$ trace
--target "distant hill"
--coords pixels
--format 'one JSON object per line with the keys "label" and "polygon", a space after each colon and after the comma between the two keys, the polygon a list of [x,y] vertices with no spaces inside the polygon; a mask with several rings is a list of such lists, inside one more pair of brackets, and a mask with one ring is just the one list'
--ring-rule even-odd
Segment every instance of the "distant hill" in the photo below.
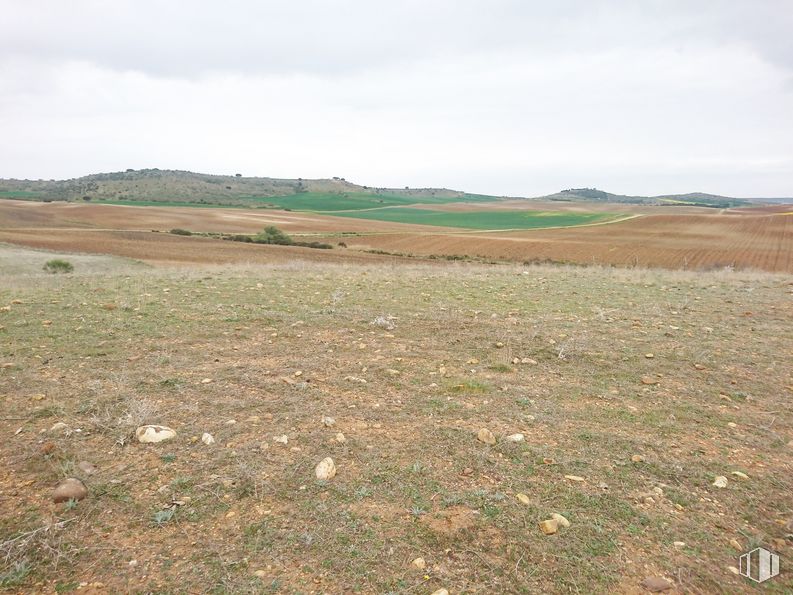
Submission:
{"label": "distant hill", "polygon": [[719,208],[726,208],[744,206],[758,202],[769,202],[768,199],[742,199],[697,192],[685,194],[653,196],[653,197],[621,195],[614,194],[593,188],[578,188],[563,190],[554,194],[543,197],[548,200],[559,201],[590,201],[635,204],[660,205],[686,205]]}
{"label": "distant hill", "polygon": [[22,180],[6,179],[0,180],[0,197],[50,201],[145,202],[268,207],[282,206],[283,200],[274,200],[271,205],[267,200],[301,196],[325,197],[330,201],[335,197],[371,195],[377,207],[376,196],[403,198],[409,204],[425,199],[447,202],[469,198],[477,200],[478,196],[443,188],[399,189],[380,188],[357,185],[338,177],[327,179],[287,179],[256,177],[248,177],[241,175],[213,175],[174,170],[145,169],[120,172],[95,174],[67,180]]}
{"label": "distant hill", "polygon": [[[73,201],[173,205],[214,206],[232,206],[252,208],[270,208],[317,211],[340,211],[411,205],[416,203],[437,204],[456,202],[490,202],[508,198],[474,194],[443,188],[383,188],[354,184],[340,177],[325,179],[287,179],[233,175],[214,175],[175,170],[146,169],[130,171],[103,173],[65,180],[30,180],[0,179],[0,198],[46,201]],[[741,199],[702,193],[695,193],[647,197],[612,194],[595,188],[575,188],[536,198],[537,200],[599,202],[659,205],[688,205],[724,208],[760,203],[793,202],[793,199]]]}

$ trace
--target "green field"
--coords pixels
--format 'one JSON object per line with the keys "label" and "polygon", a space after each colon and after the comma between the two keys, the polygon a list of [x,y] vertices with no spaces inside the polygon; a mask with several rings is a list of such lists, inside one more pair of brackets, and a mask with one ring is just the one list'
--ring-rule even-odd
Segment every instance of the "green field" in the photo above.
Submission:
{"label": "green field", "polygon": [[526,229],[573,226],[608,220],[616,216],[611,213],[576,213],[518,210],[452,212],[403,207],[386,208],[364,211],[332,213],[337,216],[393,222],[484,230],[488,229]]}
{"label": "green field", "polygon": [[443,197],[421,196],[404,196],[392,194],[364,193],[338,193],[306,192],[287,196],[267,197],[248,197],[251,201],[297,211],[339,211],[369,209],[417,204],[447,204],[457,202],[491,202],[497,200],[496,197],[480,195],[448,196]]}

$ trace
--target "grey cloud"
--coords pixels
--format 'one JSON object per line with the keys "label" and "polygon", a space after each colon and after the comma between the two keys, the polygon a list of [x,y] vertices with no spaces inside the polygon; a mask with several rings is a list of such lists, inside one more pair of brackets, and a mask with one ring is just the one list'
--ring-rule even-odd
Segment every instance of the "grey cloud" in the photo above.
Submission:
{"label": "grey cloud", "polygon": [[175,2],[117,0],[113,2],[44,0],[40,2],[13,0],[0,21],[0,55],[7,57],[86,61],[112,70],[135,70],[159,76],[198,76],[211,72],[232,72],[260,74],[307,73],[327,76],[387,68],[438,57],[518,51],[533,55],[637,48],[745,43],[766,59],[793,70],[793,11],[786,0],[747,2],[741,0],[659,1],[619,1],[565,0],[549,2],[454,0],[384,2],[367,0],[280,2],[213,1]]}

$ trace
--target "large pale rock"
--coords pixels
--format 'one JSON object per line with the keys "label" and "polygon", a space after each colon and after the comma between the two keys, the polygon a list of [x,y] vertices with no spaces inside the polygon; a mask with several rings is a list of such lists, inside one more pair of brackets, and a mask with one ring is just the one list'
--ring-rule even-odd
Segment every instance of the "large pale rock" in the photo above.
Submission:
{"label": "large pale rock", "polygon": [[137,428],[135,433],[139,442],[144,443],[159,443],[174,438],[176,435],[176,431],[166,426],[156,425],[145,425]]}
{"label": "large pale rock", "polygon": [[515,433],[517,434],[513,434],[506,437],[506,440],[510,442],[522,442],[524,439],[524,435],[521,433]]}
{"label": "large pale rock", "polygon": [[202,434],[202,436],[201,441],[206,445],[210,445],[215,444],[215,440],[212,434],[206,432]]}
{"label": "large pale rock", "polygon": [[714,481],[712,485],[719,488],[726,488],[728,483],[727,478],[723,476],[717,476]]}
{"label": "large pale rock", "polygon": [[315,469],[315,473],[318,480],[328,480],[335,477],[337,470],[334,462],[332,458],[328,457],[319,462]]}
{"label": "large pale rock", "polygon": [[558,526],[566,528],[570,527],[571,523],[567,518],[562,515],[554,512],[551,516],[552,519],[556,521]]}
{"label": "large pale rock", "polygon": [[59,483],[53,492],[52,499],[56,503],[66,502],[70,500],[78,501],[83,499],[87,496],[88,491],[84,483],[80,480],[76,478],[68,478]]}

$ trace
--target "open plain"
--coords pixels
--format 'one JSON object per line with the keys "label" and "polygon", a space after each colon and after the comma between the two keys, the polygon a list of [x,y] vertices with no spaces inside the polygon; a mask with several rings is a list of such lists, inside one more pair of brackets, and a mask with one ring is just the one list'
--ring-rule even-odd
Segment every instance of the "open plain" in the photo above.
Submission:
{"label": "open plain", "polygon": [[[681,592],[738,592],[750,586],[734,572],[739,554],[759,544],[774,549],[785,559],[793,554],[793,415],[788,405],[793,391],[793,276],[724,270],[704,273],[585,267],[419,263],[362,253],[376,261],[320,262],[302,257],[342,251],[239,245],[273,255],[270,264],[159,267],[120,257],[61,253],[75,268],[71,275],[49,275],[40,269],[51,253],[6,245],[0,252],[0,398],[3,404],[0,485],[0,587],[15,592],[218,592],[326,593],[539,592],[643,592],[642,582],[652,578]],[[53,488],[69,476],[85,482],[87,497],[53,504]],[[138,443],[135,429],[145,424],[168,425],[176,437],[156,444]],[[768,583],[767,593],[787,593],[793,585],[789,572]],[[318,480],[314,468],[328,456],[335,462],[336,476]],[[152,237],[224,246],[232,243],[152,233]],[[538,524],[551,519],[556,533],[545,535]]]}

